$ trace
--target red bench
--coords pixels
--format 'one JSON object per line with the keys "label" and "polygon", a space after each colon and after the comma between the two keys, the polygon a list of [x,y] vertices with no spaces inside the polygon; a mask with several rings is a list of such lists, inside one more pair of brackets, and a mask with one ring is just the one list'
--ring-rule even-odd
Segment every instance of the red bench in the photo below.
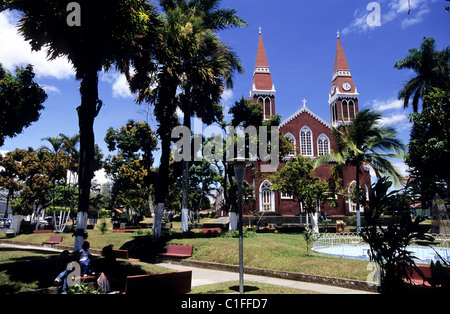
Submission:
{"label": "red bench", "polygon": [[175,258],[179,259],[183,258],[187,258],[192,256],[193,247],[191,246],[177,245],[173,245],[169,244],[167,248],[167,249],[166,253],[159,253],[158,255],[162,257]]}
{"label": "red bench", "polygon": [[44,244],[49,244],[51,245],[56,244],[60,244],[62,242],[63,238],[63,236],[52,235],[52,237],[51,235],[49,241],[41,243]]}
{"label": "red bench", "polygon": [[427,281],[431,280],[432,275],[430,266],[418,265],[420,266],[415,266],[423,273],[424,279],[414,268],[412,271],[411,279],[411,283],[414,285],[422,285],[426,286],[431,287],[431,284]]}
{"label": "red bench", "polygon": [[175,272],[158,274],[154,274],[131,276],[127,276],[124,294],[185,294],[191,292],[192,271],[182,271],[180,272]]}
{"label": "red bench", "polygon": [[46,230],[34,230],[33,233],[53,233],[53,230],[49,229],[44,229]]}
{"label": "red bench", "polygon": [[126,259],[134,261],[139,261],[139,259],[135,259],[129,258],[129,255],[127,250],[112,250],[116,258]]}
{"label": "red bench", "polygon": [[219,234],[221,233],[221,229],[219,228],[203,228],[203,231],[202,232],[206,234]]}
{"label": "red bench", "polygon": [[133,233],[136,231],[133,229],[115,229],[114,232],[117,233]]}

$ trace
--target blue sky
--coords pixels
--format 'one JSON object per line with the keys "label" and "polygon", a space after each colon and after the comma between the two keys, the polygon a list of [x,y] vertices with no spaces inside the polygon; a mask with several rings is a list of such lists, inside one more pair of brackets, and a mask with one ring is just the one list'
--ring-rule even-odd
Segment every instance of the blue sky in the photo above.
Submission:
{"label": "blue sky", "polygon": [[[289,117],[302,105],[301,100],[306,97],[310,109],[326,120],[330,120],[328,102],[336,45],[336,32],[340,31],[341,39],[359,96],[360,109],[371,108],[382,111],[387,123],[397,127],[402,140],[407,144],[409,137],[408,110],[404,110],[401,102],[397,100],[398,90],[414,75],[410,71],[393,69],[395,62],[405,57],[409,48],[419,48],[424,36],[435,37],[439,51],[450,44],[450,14],[445,11],[446,0],[411,0],[411,10],[408,15],[408,0],[377,1],[381,10],[381,26],[370,27],[365,18],[372,12],[366,9],[370,1],[353,0],[311,1],[285,0],[274,1],[264,0],[222,0],[222,6],[237,9],[238,13],[250,25],[246,28],[226,30],[220,33],[221,39],[229,44],[238,54],[246,73],[235,77],[235,88],[224,93],[222,103],[227,109],[242,96],[248,97],[251,88],[258,38],[258,28],[262,27],[262,34],[276,92],[276,113],[282,115],[282,119]],[[45,52],[31,52],[29,45],[17,34],[18,13],[4,12],[0,14],[0,62],[12,72],[15,65],[34,64],[37,75],[36,81],[47,89],[48,97],[40,119],[15,138],[7,139],[1,151],[30,147],[38,148],[44,144],[40,139],[62,133],[74,136],[78,131],[78,121],[76,109],[80,102],[78,89],[79,83],[75,79],[71,66],[64,58],[50,62],[45,59]],[[147,121],[156,129],[155,118],[150,114],[141,113],[144,108],[134,103],[123,76],[114,72],[100,74],[99,93],[104,105],[95,123],[94,129],[97,141],[105,155],[109,154],[103,139],[109,126],[118,128],[131,119]]]}

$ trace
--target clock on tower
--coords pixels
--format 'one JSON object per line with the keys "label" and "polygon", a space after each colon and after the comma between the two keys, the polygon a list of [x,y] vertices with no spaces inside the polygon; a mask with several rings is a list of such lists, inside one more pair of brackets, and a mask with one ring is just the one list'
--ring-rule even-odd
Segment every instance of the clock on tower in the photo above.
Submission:
{"label": "clock on tower", "polygon": [[337,47],[333,74],[331,91],[329,95],[329,100],[331,119],[332,125],[336,127],[343,123],[348,123],[352,121],[358,112],[358,93],[354,83],[341,42],[340,37],[338,32]]}

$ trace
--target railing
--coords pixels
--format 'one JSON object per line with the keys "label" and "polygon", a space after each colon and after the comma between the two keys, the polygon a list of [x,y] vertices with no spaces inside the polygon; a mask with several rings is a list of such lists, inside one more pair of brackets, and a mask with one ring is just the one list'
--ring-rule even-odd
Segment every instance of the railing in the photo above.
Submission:
{"label": "railing", "polygon": [[[319,251],[328,251],[329,249],[334,247],[333,252],[338,255],[341,254],[345,255],[350,254],[352,255],[351,251],[355,251],[355,247],[359,246],[363,256],[368,256],[369,246],[363,241],[362,237],[355,233],[323,233],[315,236],[312,249]],[[432,246],[432,248],[415,244],[408,246],[408,250],[412,251],[413,255],[415,256],[420,260],[425,260],[429,262],[430,258],[434,256],[437,259],[436,253],[448,261],[450,258],[450,235],[440,234],[431,234],[437,244]]]}
{"label": "railing", "polygon": [[356,244],[363,244],[364,242],[361,236],[355,233],[324,233],[316,236],[313,243],[313,248],[318,248],[328,246]]}

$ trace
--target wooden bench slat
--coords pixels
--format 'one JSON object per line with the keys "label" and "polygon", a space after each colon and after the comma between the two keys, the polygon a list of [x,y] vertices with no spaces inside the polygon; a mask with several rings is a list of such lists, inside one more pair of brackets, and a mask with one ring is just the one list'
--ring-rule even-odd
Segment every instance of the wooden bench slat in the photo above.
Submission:
{"label": "wooden bench slat", "polygon": [[49,241],[43,242],[43,244],[58,244],[62,242],[63,238],[63,236],[61,236],[53,235],[52,237],[51,235]]}
{"label": "wooden bench slat", "polygon": [[185,294],[191,291],[192,271],[181,271],[179,272],[173,272],[169,273],[155,274],[131,276],[127,276],[125,291],[126,294]]}

